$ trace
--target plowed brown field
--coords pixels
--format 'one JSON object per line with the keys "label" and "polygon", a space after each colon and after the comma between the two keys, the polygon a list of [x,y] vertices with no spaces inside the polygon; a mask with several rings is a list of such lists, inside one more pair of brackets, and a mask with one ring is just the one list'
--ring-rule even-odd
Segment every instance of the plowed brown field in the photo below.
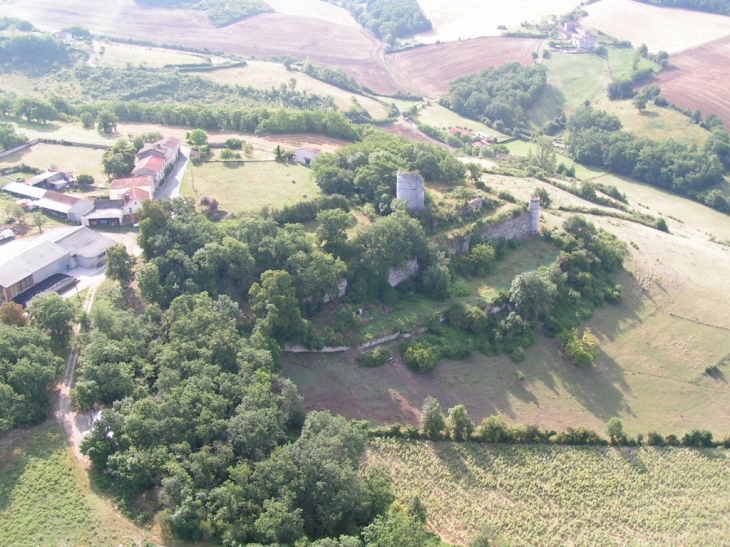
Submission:
{"label": "plowed brown field", "polygon": [[258,15],[224,28],[214,28],[201,11],[139,7],[133,0],[118,0],[104,3],[103,10],[95,0],[19,0],[10,4],[3,4],[3,15],[24,18],[43,30],[55,30],[74,25],[81,25],[94,33],[118,37],[223,51],[241,55],[255,55],[265,57],[288,54],[303,60],[308,58],[314,63],[342,69],[363,84],[384,95],[397,91],[397,85],[384,66],[381,56],[382,44],[371,34],[363,28],[346,20],[337,21],[330,13],[315,12],[309,17],[287,13],[275,13]]}
{"label": "plowed brown field", "polygon": [[431,97],[441,96],[447,94],[449,82],[461,76],[479,72],[484,69],[515,61],[526,65],[532,63],[532,52],[537,50],[540,41],[535,39],[517,38],[493,37],[430,45],[396,53],[388,56],[387,61],[394,74],[401,84],[415,92]]}
{"label": "plowed brown field", "polygon": [[730,79],[730,37],[726,37],[670,58],[671,68],[658,74],[657,83],[662,88],[662,93],[669,101],[685,108],[700,109],[705,116],[711,113],[718,115],[725,123],[726,127],[730,129],[730,95],[727,90]]}

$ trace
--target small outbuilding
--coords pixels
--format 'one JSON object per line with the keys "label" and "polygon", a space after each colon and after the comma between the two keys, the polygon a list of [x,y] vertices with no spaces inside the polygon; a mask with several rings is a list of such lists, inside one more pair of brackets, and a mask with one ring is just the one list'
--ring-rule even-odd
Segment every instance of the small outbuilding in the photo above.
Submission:
{"label": "small outbuilding", "polygon": [[321,150],[319,149],[307,147],[303,147],[295,150],[295,161],[302,164],[306,166],[310,166],[321,152]]}

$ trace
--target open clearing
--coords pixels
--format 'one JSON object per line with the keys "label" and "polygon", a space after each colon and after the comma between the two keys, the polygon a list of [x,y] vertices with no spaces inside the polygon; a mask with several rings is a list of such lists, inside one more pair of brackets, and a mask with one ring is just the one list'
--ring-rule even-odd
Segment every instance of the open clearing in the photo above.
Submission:
{"label": "open clearing", "polygon": [[657,75],[657,83],[662,89],[662,93],[669,101],[690,109],[700,109],[704,115],[714,113],[724,121],[726,127],[730,127],[730,96],[727,92],[727,85],[730,80],[730,36],[685,52],[679,55],[670,57],[670,68]]}
{"label": "open clearing", "polygon": [[631,41],[635,47],[645,43],[651,52],[666,51],[671,54],[693,48],[722,37],[730,35],[730,17],[687,10],[652,6],[632,0],[604,0],[582,6],[590,15],[582,20],[584,27],[596,29],[604,33],[617,38]]}
{"label": "open clearing", "polygon": [[299,71],[287,70],[284,64],[259,61],[249,61],[247,66],[206,72],[194,73],[202,78],[219,83],[233,86],[237,85],[259,89],[279,88],[283,84],[288,85],[293,78],[296,82],[296,90],[306,90],[311,93],[333,97],[336,105],[342,110],[348,110],[352,105],[353,97],[375,118],[384,118],[387,114],[386,108],[377,100],[350,92],[325,83]]}
{"label": "open clearing", "polygon": [[73,172],[74,176],[81,174],[88,174],[94,177],[96,183],[107,181],[107,176],[102,173],[102,161],[103,149],[93,149],[89,148],[46,144],[40,143],[32,147],[19,151],[0,159],[0,167],[10,167],[23,163],[30,166],[45,170],[53,168]]}
{"label": "open clearing", "polygon": [[730,543],[730,528],[727,517],[730,507],[730,464],[727,450],[666,448],[592,448],[495,446],[455,443],[430,443],[376,439],[369,443],[368,464],[383,464],[390,472],[395,495],[406,507],[417,494],[427,508],[429,525],[446,540],[465,544],[484,527],[490,527],[510,546],[581,547],[610,546],[617,547],[664,547],[671,544],[689,547],[720,547]]}
{"label": "open clearing", "polygon": [[16,547],[60,546],[116,547],[120,545],[139,544],[146,539],[159,543],[159,539],[135,527],[113,509],[110,501],[97,495],[90,484],[87,472],[75,458],[66,438],[63,428],[54,421],[50,421],[35,428],[11,432],[0,439],[0,544]]}
{"label": "open clearing", "polygon": [[[128,66],[143,66],[151,68],[162,68],[166,65],[199,64],[208,62],[209,57],[199,54],[188,53],[161,48],[156,48],[117,43],[107,41],[103,42],[95,41],[94,46],[94,54],[90,64],[97,66],[120,68]],[[105,48],[102,55],[101,47]]]}
{"label": "open clearing", "polygon": [[[630,100],[618,101],[611,101],[605,96],[601,96],[598,101],[593,102],[594,108],[604,110],[615,115],[621,120],[624,130],[641,137],[645,137],[660,141],[670,139],[687,144],[695,143],[701,147],[709,136],[709,132],[698,125],[691,122],[690,118],[683,114],[669,108],[661,108],[650,103],[643,112],[638,112]],[[663,85],[662,94],[666,95]]]}
{"label": "open clearing", "polygon": [[509,137],[482,123],[462,116],[442,106],[436,102],[432,102],[418,111],[418,122],[436,127],[443,130],[447,130],[452,127],[458,127],[467,129],[475,132],[477,131],[482,132],[493,138],[496,138],[500,140],[509,138]]}
{"label": "open clearing", "polygon": [[[381,58],[382,44],[371,34],[351,19],[333,22],[335,16],[319,18],[315,15],[341,9],[314,0],[310,0],[297,9],[291,2],[289,11],[303,10],[310,5],[315,16],[293,15],[285,13],[269,13],[257,15],[223,28],[215,28],[208,21],[203,12],[194,10],[150,8],[137,5],[133,0],[119,0],[100,9],[94,0],[69,0],[60,4],[53,0],[19,0],[4,7],[4,14],[29,20],[41,29],[56,31],[66,26],[80,25],[97,34],[187,46],[244,55],[263,57],[288,54],[302,60],[308,58],[314,63],[342,69],[362,83],[379,93],[388,94],[397,91],[397,85],[386,69]],[[133,21],[133,24],[120,24],[121,21]]]}
{"label": "open clearing", "polygon": [[398,81],[412,92],[433,98],[447,94],[452,80],[465,75],[477,73],[485,69],[511,62],[519,62],[524,65],[532,64],[532,53],[538,49],[540,41],[535,39],[498,37],[469,40],[424,46],[388,55],[386,60]]}
{"label": "open clearing", "polygon": [[548,83],[558,89],[564,97],[565,106],[571,111],[588,99],[593,99],[610,81],[606,68],[606,61],[595,55],[584,55],[553,53],[550,59],[542,61],[548,68]]}
{"label": "open clearing", "polygon": [[[724,360],[730,353],[730,295],[721,290],[730,271],[730,249],[712,241],[730,239],[730,217],[683,198],[647,186],[605,175],[596,181],[617,185],[636,209],[652,214],[663,212],[671,231],[670,235],[635,223],[593,215],[588,219],[629,243],[626,270],[617,280],[624,288],[625,299],[619,306],[604,306],[584,325],[598,337],[601,353],[595,366],[580,370],[563,359],[556,341],[540,337],[521,364],[513,364],[507,356],[485,357],[477,353],[462,362],[441,361],[432,375],[413,374],[400,360],[377,369],[359,369],[354,363],[355,354],[285,356],[284,371],[299,384],[308,409],[328,408],[351,417],[381,422],[418,423],[419,410],[426,395],[436,396],[446,408],[463,402],[476,420],[499,413],[512,423],[534,423],[559,430],[580,424],[602,431],[606,420],[618,415],[632,434],[652,430],[681,434],[694,427],[708,428],[720,437],[729,433],[730,392]],[[524,200],[541,181],[486,175],[484,181],[496,191],[507,190]],[[558,204],[580,205],[580,199],[548,185],[544,186]],[[546,211],[543,216],[545,226],[559,225],[568,214]],[[714,377],[703,374],[706,367],[720,363],[721,374]],[[525,381],[516,380],[517,369],[525,374]],[[527,258],[523,253],[525,268],[533,267]],[[392,343],[391,352],[397,355],[397,343]]]}
{"label": "open clearing", "polygon": [[278,208],[306,200],[312,200],[321,194],[319,187],[314,183],[310,170],[297,163],[284,164],[272,161],[260,162],[209,162],[197,167],[191,166],[186,172],[181,192],[183,196],[193,198],[196,203],[204,196],[217,199],[221,209],[231,213],[260,211],[262,207]]}
{"label": "open clearing", "polygon": [[455,41],[488,36],[500,36],[503,31],[497,28],[502,25],[511,29],[518,27],[525,21],[539,21],[542,17],[550,15],[561,15],[569,12],[576,7],[576,0],[515,0],[508,2],[497,0],[461,0],[457,2],[446,2],[442,0],[417,0],[422,10],[433,24],[433,31],[418,36],[419,40],[425,43],[434,43],[438,40],[443,41]]}

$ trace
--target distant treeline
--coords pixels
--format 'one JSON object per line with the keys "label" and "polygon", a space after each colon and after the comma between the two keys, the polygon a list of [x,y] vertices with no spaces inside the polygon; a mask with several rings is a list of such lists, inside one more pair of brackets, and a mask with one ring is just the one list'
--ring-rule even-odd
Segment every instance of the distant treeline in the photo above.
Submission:
{"label": "distant treeline", "polygon": [[541,65],[526,67],[514,62],[494,68],[487,69],[478,74],[464,76],[451,82],[449,96],[444,101],[444,105],[460,114],[473,119],[487,122],[501,132],[505,128],[513,129],[525,121],[525,110],[534,104],[542,94],[547,82],[547,69]]}
{"label": "distant treeline", "polygon": [[643,3],[658,6],[679,8],[723,15],[730,15],[730,3],[726,0],[635,0]]}
{"label": "distant treeline", "polygon": [[280,107],[307,110],[321,109],[328,110],[336,110],[332,97],[311,93],[306,90],[298,90],[285,84],[267,89],[259,89],[237,85],[221,85],[196,75],[184,73],[175,69],[150,69],[142,67],[110,68],[91,67],[83,65],[75,68],[74,73],[80,84],[85,96],[91,99],[131,101],[140,100],[167,102],[214,104],[242,107]]}
{"label": "distant treeline", "polygon": [[211,24],[217,27],[222,27],[258,13],[274,11],[267,3],[262,0],[145,0],[136,0],[138,4],[165,8],[184,8],[205,11]]}
{"label": "distant treeline", "polygon": [[327,0],[347,9],[360,24],[387,43],[393,44],[396,38],[409,36],[419,33],[426,32],[432,29],[432,24],[425,16],[416,0]]}
{"label": "distant treeline", "polygon": [[69,116],[82,116],[87,112],[95,119],[102,110],[113,113],[118,121],[192,127],[212,130],[233,131],[252,134],[275,134],[306,133],[319,134],[350,141],[357,141],[361,139],[360,129],[341,114],[333,111],[301,111],[284,109],[204,107],[174,103],[152,103],[116,101],[71,105],[62,98],[54,97],[49,102],[23,98],[15,102],[6,98],[0,100],[0,115],[14,114],[19,118],[24,117],[29,121],[45,122]]}
{"label": "distant treeline", "polygon": [[568,143],[569,154],[576,162],[588,165],[600,166],[610,172],[631,177],[655,186],[671,190],[706,204],[721,211],[730,212],[727,200],[719,190],[710,190],[723,181],[723,175],[730,167],[730,138],[724,130],[714,130],[702,148],[698,149],[695,145],[689,146],[670,140],[661,142],[639,137],[621,130],[622,126],[618,118],[608,113],[590,108],[580,108],[568,121],[569,138]]}
{"label": "distant treeline", "polygon": [[365,88],[354,79],[348,75],[341,69],[334,69],[324,66],[315,65],[308,61],[302,66],[302,72],[314,78],[339,88],[356,93],[361,94],[367,92],[371,91]]}
{"label": "distant treeline", "polygon": [[37,34],[22,34],[0,41],[0,63],[8,68],[46,68],[55,63],[65,65],[70,63],[71,57],[64,43],[47,34]]}

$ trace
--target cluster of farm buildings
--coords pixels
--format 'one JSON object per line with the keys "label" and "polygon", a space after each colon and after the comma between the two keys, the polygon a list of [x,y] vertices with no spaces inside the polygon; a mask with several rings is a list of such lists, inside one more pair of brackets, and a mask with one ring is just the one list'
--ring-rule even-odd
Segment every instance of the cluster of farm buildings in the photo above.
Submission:
{"label": "cluster of farm buildings", "polygon": [[35,176],[21,183],[11,182],[3,187],[4,191],[19,198],[19,203],[26,208],[40,210],[68,221],[75,222],[88,226],[117,226],[137,223],[137,213],[145,200],[154,198],[169,166],[174,164],[180,152],[180,141],[173,136],[145,146],[137,152],[137,162],[130,177],[112,180],[109,187],[109,198],[92,201],[61,192],[75,182],[72,173],[55,170],[51,170]]}
{"label": "cluster of farm buildings", "polygon": [[[579,52],[591,52],[595,50],[597,40],[595,35],[589,30],[584,29],[576,21],[569,21],[555,28],[557,35],[570,47]],[[560,50],[566,50],[562,46]]]}
{"label": "cluster of farm buildings", "polygon": [[41,211],[81,225],[50,230],[36,237],[14,240],[12,231],[6,230],[0,239],[6,243],[0,247],[0,303],[11,300],[26,306],[34,296],[43,292],[64,290],[78,282],[69,272],[78,269],[97,270],[106,264],[106,250],[116,242],[88,228],[90,226],[116,226],[133,224],[138,221],[137,213],[145,200],[154,199],[168,169],[177,160],[180,150],[180,141],[175,138],[166,138],[145,146],[137,152],[137,161],[130,177],[111,180],[108,199],[87,200],[64,192],[76,182],[72,173],[59,170],[49,170],[22,182],[11,182],[3,187],[4,191],[19,198],[17,202],[25,208]]}

